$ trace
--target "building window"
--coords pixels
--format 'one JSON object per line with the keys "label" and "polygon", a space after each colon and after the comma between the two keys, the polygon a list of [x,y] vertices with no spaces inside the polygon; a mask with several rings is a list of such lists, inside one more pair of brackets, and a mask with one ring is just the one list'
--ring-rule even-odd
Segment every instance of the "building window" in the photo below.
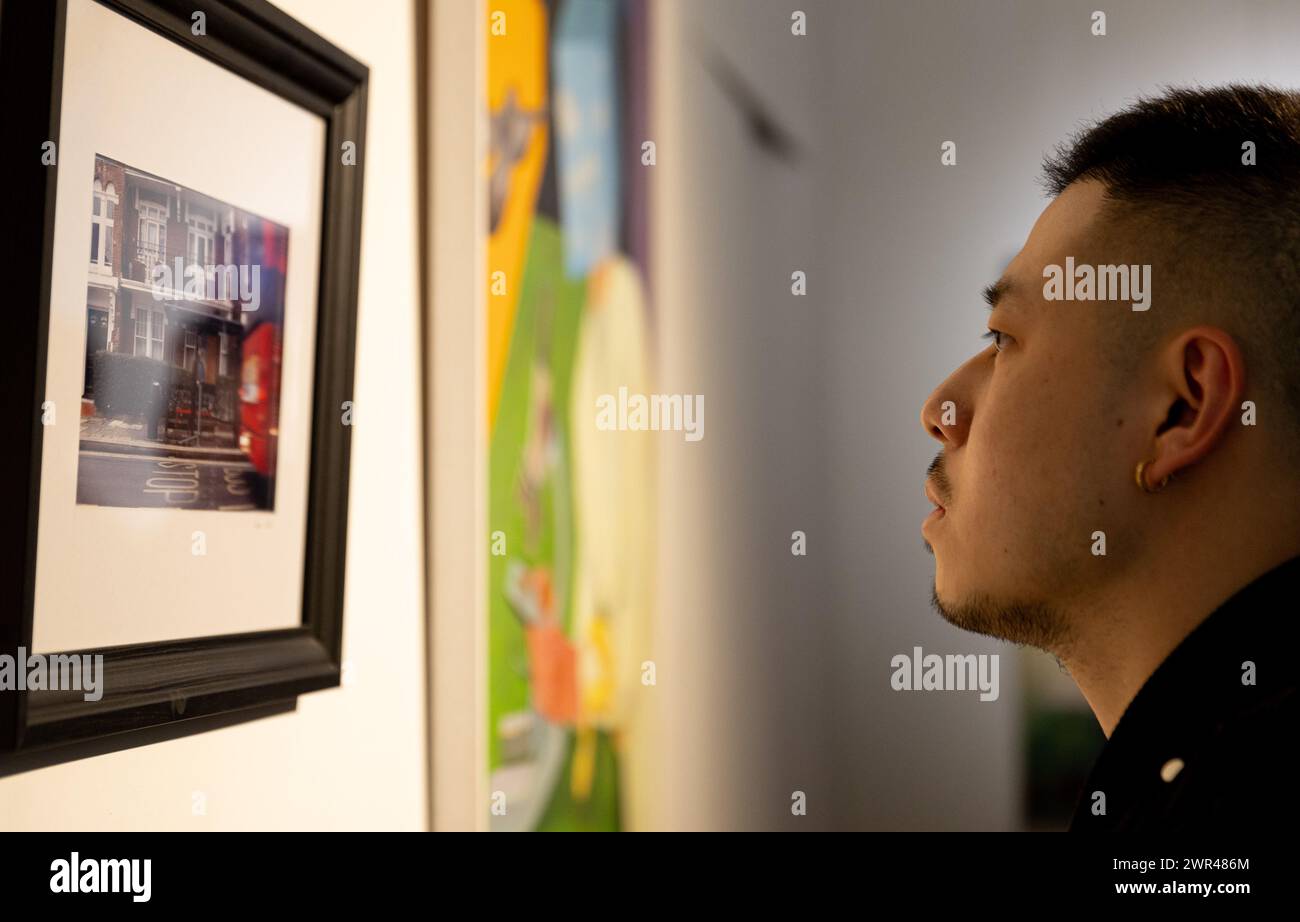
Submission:
{"label": "building window", "polygon": [[138,306],[135,310],[135,323],[134,354],[138,356],[142,355],[159,360],[163,359],[164,314],[162,310]]}
{"label": "building window", "polygon": [[185,333],[183,365],[187,371],[193,371],[195,367],[195,363],[198,349],[198,337],[196,332],[187,330]]}
{"label": "building window", "polygon": [[229,358],[229,348],[230,338],[228,333],[220,331],[219,336],[220,351],[219,349],[219,364],[218,373],[219,377],[223,377],[228,376]]}
{"label": "building window", "polygon": [[137,241],[137,258],[150,272],[155,264],[166,262],[166,230],[167,212],[162,206],[142,199],[139,204],[139,231]]}
{"label": "building window", "polygon": [[93,265],[111,268],[113,256],[112,243],[113,229],[118,198],[113,184],[102,185],[97,179],[94,183],[90,260]]}
{"label": "building window", "polygon": [[188,214],[187,253],[189,263],[204,268],[214,263],[214,242],[216,226],[215,218],[210,214],[197,209],[191,209]]}

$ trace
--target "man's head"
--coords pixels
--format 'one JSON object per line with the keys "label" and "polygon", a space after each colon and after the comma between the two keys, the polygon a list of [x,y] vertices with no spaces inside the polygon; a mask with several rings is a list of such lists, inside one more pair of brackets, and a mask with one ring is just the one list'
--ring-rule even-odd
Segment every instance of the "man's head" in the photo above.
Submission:
{"label": "man's head", "polygon": [[[1300,441],[1300,94],[1233,86],[1207,91],[1174,91],[1142,102],[1090,128],[1049,158],[1044,169],[1052,200],[1001,278],[986,291],[994,342],[954,371],[928,398],[921,423],[942,445],[927,485],[941,508],[923,527],[936,558],[935,603],[958,626],[1056,650],[1066,646],[1077,625],[1070,616],[1117,584],[1135,584],[1154,555],[1205,556],[1207,540],[1249,541],[1252,526],[1277,524],[1277,504],[1297,487],[1292,459]],[[1175,478],[1158,496],[1139,489],[1134,469],[1145,460],[1144,482],[1152,487]],[[1260,425],[1243,425],[1243,401],[1255,402]]]}

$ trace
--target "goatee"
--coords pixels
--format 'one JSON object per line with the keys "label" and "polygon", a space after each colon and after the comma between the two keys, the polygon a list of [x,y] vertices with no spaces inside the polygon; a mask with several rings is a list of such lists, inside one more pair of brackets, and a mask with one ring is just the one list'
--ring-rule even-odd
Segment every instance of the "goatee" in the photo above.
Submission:
{"label": "goatee", "polygon": [[941,600],[932,582],[931,604],[946,621],[961,629],[993,638],[1030,646],[1053,653],[1060,651],[1068,640],[1065,619],[1059,610],[1044,603],[994,599],[984,595],[977,595],[956,603]]}

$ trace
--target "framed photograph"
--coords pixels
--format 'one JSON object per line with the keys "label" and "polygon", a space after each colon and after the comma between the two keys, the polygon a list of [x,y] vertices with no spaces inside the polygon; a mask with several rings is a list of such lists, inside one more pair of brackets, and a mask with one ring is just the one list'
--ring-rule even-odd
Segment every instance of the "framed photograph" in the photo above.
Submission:
{"label": "framed photograph", "polygon": [[3,243],[11,284],[0,396],[11,429],[5,453],[10,499],[0,526],[3,608],[0,612],[0,774],[140,744],[292,709],[298,694],[339,685],[367,69],[263,0],[54,0],[0,7],[0,71],[7,87],[6,142],[0,149],[9,188]]}

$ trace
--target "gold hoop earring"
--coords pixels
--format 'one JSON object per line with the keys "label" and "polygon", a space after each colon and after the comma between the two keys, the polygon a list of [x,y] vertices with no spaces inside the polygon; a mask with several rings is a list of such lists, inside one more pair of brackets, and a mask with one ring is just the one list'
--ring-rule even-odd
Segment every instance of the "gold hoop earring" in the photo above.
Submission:
{"label": "gold hoop earring", "polygon": [[1144,460],[1138,463],[1135,472],[1135,479],[1138,486],[1146,493],[1152,494],[1160,492],[1167,484],[1169,480],[1169,475],[1166,475],[1157,486],[1153,487],[1149,486],[1146,480],[1145,471],[1151,461]]}

